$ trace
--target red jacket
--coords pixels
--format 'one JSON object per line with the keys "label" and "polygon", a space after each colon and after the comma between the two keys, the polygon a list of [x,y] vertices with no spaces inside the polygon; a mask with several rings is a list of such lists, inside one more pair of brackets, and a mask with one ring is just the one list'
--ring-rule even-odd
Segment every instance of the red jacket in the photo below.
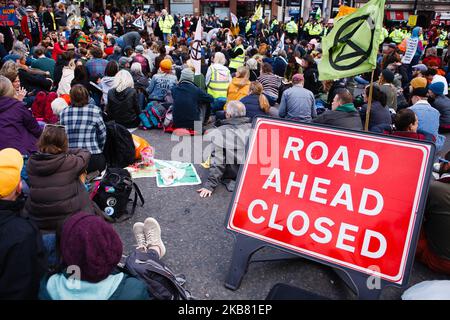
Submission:
{"label": "red jacket", "polygon": [[[28,16],[26,15],[22,17],[21,24],[21,28],[23,32],[24,32],[26,36],[30,41],[32,40],[31,31],[29,28],[28,21]],[[38,18],[36,18],[36,21],[38,25],[39,31],[39,41],[43,40],[42,39],[42,28]]]}
{"label": "red jacket", "polygon": [[54,44],[54,47],[52,51],[52,60],[53,58],[56,62],[58,60],[58,56],[63,53],[67,50],[67,44],[64,45],[64,47],[61,47],[59,42],[58,42]]}
{"label": "red jacket", "polygon": [[47,95],[44,91],[39,91],[32,105],[32,113],[36,120],[41,121],[48,123],[54,124],[58,121],[57,117],[53,113],[51,106],[52,101],[58,97],[55,92],[51,92]]}

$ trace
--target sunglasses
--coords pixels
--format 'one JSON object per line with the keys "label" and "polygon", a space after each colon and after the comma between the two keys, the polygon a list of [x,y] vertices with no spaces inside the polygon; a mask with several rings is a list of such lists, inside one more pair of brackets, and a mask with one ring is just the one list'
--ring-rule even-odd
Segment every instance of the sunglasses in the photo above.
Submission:
{"label": "sunglasses", "polygon": [[447,160],[443,158],[439,157],[438,160],[440,163],[449,163],[450,161],[450,160]]}

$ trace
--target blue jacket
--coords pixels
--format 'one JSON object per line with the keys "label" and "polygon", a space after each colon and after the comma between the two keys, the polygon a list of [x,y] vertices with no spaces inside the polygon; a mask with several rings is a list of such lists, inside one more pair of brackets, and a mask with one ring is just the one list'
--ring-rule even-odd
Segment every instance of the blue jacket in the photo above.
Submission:
{"label": "blue jacket", "polygon": [[441,150],[445,142],[446,137],[438,134],[439,126],[440,115],[439,111],[434,108],[426,101],[421,100],[409,108],[416,114],[419,123],[418,130],[430,133],[436,138],[436,147],[437,151]]}
{"label": "blue jacket", "polygon": [[246,117],[252,119],[257,116],[263,115],[267,115],[266,114],[263,110],[261,110],[259,102],[259,96],[255,94],[252,94],[245,97],[240,100],[245,106],[246,110]]}
{"label": "blue jacket", "polygon": [[175,75],[171,74],[162,73],[158,73],[153,76],[149,85],[147,91],[151,99],[163,101],[167,94],[177,83],[177,79]]}

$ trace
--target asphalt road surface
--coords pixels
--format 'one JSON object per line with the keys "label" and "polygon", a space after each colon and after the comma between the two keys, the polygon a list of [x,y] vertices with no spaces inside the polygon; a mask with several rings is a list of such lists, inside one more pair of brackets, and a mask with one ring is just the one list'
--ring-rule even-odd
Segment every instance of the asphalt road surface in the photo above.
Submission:
{"label": "asphalt road surface", "polygon": [[[155,217],[162,227],[162,237],[168,252],[163,259],[176,273],[185,274],[187,281],[185,287],[198,299],[265,299],[271,288],[278,283],[290,284],[332,299],[357,299],[356,295],[350,290],[331,268],[302,259],[251,263],[239,289],[233,292],[223,286],[229,267],[234,240],[233,235],[225,231],[225,220],[232,195],[223,185],[218,187],[211,198],[200,198],[196,192],[199,186],[187,186],[168,188],[157,188],[155,178],[135,179],[144,195],[145,207],[138,207],[133,218],[115,226],[123,240],[125,253],[133,249],[135,242],[131,226],[138,221],[143,221],[148,217]],[[171,140],[171,135],[158,130],[144,131],[139,130],[134,133],[143,137],[155,148],[155,159],[176,160],[171,157],[173,148],[179,142]],[[433,272],[420,263],[416,262],[412,271],[408,287],[425,280],[441,280],[450,278]],[[403,289],[388,287],[382,291],[381,299],[400,299]],[[255,258],[280,252],[274,249],[264,249],[254,255]],[[207,179],[207,170],[196,164],[196,168],[203,182]],[[200,155],[201,149],[198,145],[191,155]],[[184,137],[185,141],[193,141],[193,137]],[[447,141],[445,150],[450,149],[450,145]]]}

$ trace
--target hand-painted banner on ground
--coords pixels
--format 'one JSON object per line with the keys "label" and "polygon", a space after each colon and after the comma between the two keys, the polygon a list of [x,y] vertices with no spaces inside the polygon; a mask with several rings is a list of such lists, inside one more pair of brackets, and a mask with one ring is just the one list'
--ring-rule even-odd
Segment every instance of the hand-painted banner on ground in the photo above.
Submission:
{"label": "hand-painted banner on ground", "polygon": [[201,184],[201,180],[193,164],[174,161],[169,161],[159,160],[155,159],[155,165],[157,170],[156,177],[157,187],[172,187],[181,186],[196,185]]}
{"label": "hand-painted banner on ground", "polygon": [[10,6],[6,7],[0,7],[0,26],[7,26],[11,27],[17,25],[18,23],[18,19],[16,15],[14,6]]}
{"label": "hand-painted banner on ground", "polygon": [[315,125],[264,118],[258,118],[250,138],[246,162],[242,167],[227,221],[227,229],[263,241],[269,245],[285,249],[318,262],[370,276],[376,276],[388,282],[402,285],[408,281],[421,224],[435,148],[434,144],[385,136],[336,129]]}
{"label": "hand-painted banner on ground", "polygon": [[419,38],[408,38],[406,42],[406,50],[404,55],[402,58],[401,62],[404,64],[410,64],[416,52],[419,40]]}
{"label": "hand-painted banner on ground", "polygon": [[319,80],[333,80],[352,76],[371,71],[376,68],[378,48],[381,42],[381,35],[383,24],[385,0],[372,0],[356,11],[340,19],[336,22],[331,32],[327,36],[322,38],[322,44],[323,56],[319,65]]}

